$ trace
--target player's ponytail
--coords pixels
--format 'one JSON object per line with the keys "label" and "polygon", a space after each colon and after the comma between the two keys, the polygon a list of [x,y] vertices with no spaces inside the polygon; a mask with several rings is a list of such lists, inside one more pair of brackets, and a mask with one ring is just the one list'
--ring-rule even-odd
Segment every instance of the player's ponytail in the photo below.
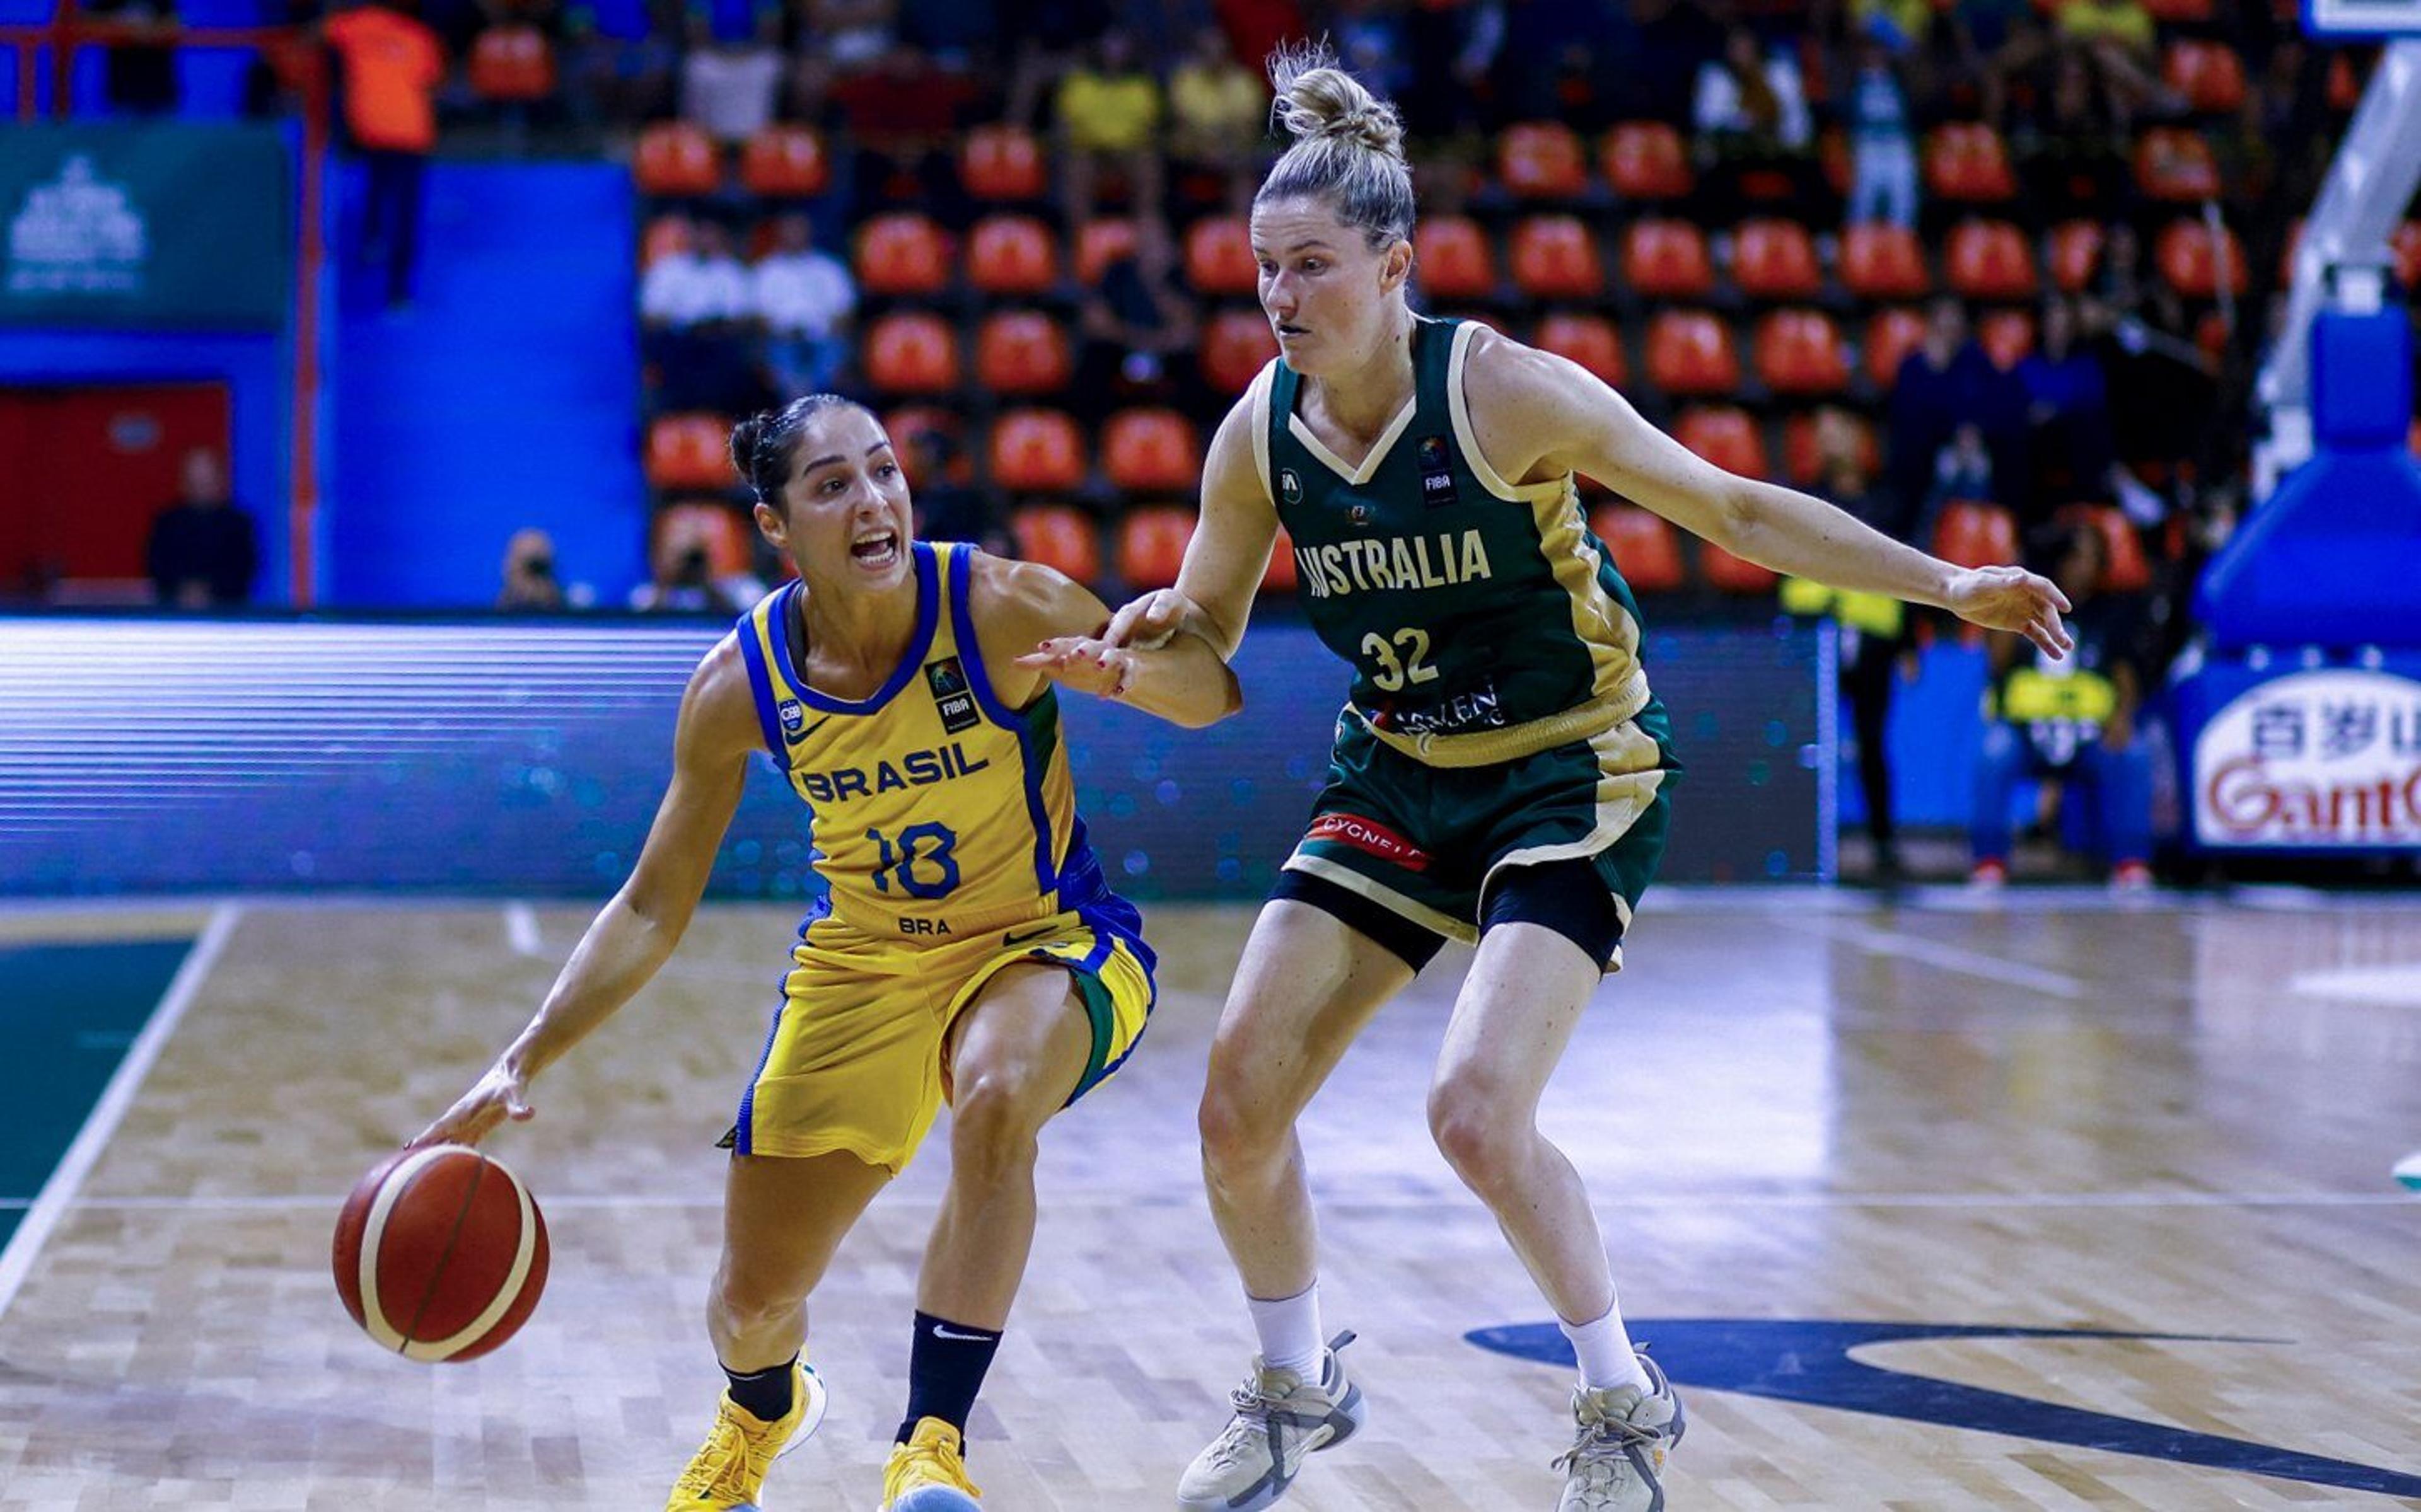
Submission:
{"label": "player's ponytail", "polygon": [[1272,116],[1296,140],[1273,168],[1256,196],[1256,204],[1312,197],[1328,203],[1342,224],[1361,229],[1373,251],[1411,239],[1415,207],[1398,112],[1339,67],[1335,55],[1324,43],[1282,46],[1269,60],[1270,76],[1276,94]]}
{"label": "player's ponytail", "polygon": [[836,406],[860,407],[852,400],[836,394],[822,393],[800,397],[780,410],[757,413],[740,421],[730,435],[730,455],[735,468],[760,503],[786,514],[785,487],[794,465],[796,443],[806,423],[816,415]]}

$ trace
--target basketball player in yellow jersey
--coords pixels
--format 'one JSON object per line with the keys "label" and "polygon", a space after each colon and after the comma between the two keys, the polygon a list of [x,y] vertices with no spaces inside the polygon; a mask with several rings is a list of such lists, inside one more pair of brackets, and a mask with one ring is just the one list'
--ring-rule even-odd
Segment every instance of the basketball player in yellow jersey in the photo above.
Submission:
{"label": "basketball player in yellow jersey", "polygon": [[528,1083],[630,999],[669,957],[695,910],[755,753],[768,751],[812,809],[813,838],[829,894],[803,924],[782,1005],[731,1133],[723,1254],[708,1308],[709,1332],[730,1382],[707,1442],[676,1483],[667,1512],[755,1506],[773,1457],[823,1415],[825,1388],[802,1361],[807,1296],[867,1202],[909,1161],[945,1099],[953,1104],[951,1182],[920,1275],[907,1414],[884,1479],[885,1512],[971,1512],[979,1494],[963,1467],[963,1428],[1018,1288],[1034,1233],[1037,1136],[1042,1124],[1117,1068],[1143,1031],[1155,990],[1137,912],[1107,888],[1078,819],[1051,678],[1198,726],[1235,707],[1236,683],[1205,642],[1179,636],[1165,651],[1069,661],[1047,651],[1103,628],[1108,611],[1089,591],[1048,569],[913,541],[910,493],[886,434],[862,406],[817,395],[741,424],[734,458],[756,491],[758,528],[798,566],[801,581],[771,594],[705,657],[683,695],[671,783],[631,879],[598,915],[529,1025],[421,1141],[476,1141],[507,1118],[529,1117]]}

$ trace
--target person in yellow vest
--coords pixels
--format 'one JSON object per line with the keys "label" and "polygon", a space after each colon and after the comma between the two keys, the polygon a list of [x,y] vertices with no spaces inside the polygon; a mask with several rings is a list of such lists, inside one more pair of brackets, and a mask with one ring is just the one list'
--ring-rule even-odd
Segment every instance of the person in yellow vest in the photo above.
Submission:
{"label": "person in yellow vest", "polygon": [[801,573],[755,605],[704,658],[682,697],[670,786],[630,879],[597,916],[534,1019],[478,1082],[414,1142],[476,1141],[506,1120],[530,1117],[529,1083],[630,1000],[668,959],[692,917],[753,763],[768,755],[810,809],[816,869],[829,888],[802,923],[770,1034],[729,1134],[723,1254],[707,1310],[708,1330],[728,1380],[710,1437],[673,1487],[667,1512],[716,1512],[756,1505],[772,1458],[824,1415],[825,1386],[803,1362],[808,1294],[867,1202],[912,1159],[944,1100],[953,1105],[951,1180],[919,1276],[907,1414],[884,1478],[884,1512],[975,1512],[978,1491],[964,1471],[964,1428],[1019,1286],[1035,1231],[1037,1137],[1044,1122],[1111,1076],[1135,1046],[1154,1003],[1153,962],[1135,908],[1111,891],[1077,814],[1054,680],[1196,726],[1232,711],[1240,694],[1215,651],[1198,639],[1039,671],[1056,638],[1096,634],[1110,617],[1099,598],[1049,568],[914,540],[910,491],[887,433],[853,401],[818,394],[741,423],[731,444],[762,534]]}
{"label": "person in yellow vest", "polygon": [[2054,578],[2073,606],[2069,621],[2076,647],[2064,661],[2041,657],[2013,636],[1995,636],[1991,647],[1994,674],[1985,697],[1986,730],[1976,767],[1971,830],[1974,884],[1990,888],[2007,881],[2011,843],[2010,804],[2019,777],[2029,774],[2063,785],[2070,802],[2078,798],[2073,783],[2088,784],[2096,816],[2096,849],[2108,864],[2113,890],[2129,891],[2149,887],[2151,772],[2149,754],[2134,729],[2141,685],[2133,661],[2141,631],[2139,609],[2131,598],[2104,590],[2108,551],[2098,530],[2085,525],[2069,535]]}

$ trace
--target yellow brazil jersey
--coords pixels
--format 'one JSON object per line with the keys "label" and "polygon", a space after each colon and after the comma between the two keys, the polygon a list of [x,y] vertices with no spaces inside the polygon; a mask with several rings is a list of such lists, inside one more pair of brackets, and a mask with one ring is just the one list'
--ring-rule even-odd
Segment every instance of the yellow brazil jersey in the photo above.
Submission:
{"label": "yellow brazil jersey", "polygon": [[1078,910],[1132,915],[1132,907],[1110,893],[1079,820],[1054,692],[1049,688],[1023,709],[1009,709],[995,695],[981,659],[968,603],[973,547],[918,542],[913,548],[919,617],[901,662],[870,697],[852,701],[815,692],[796,669],[790,638],[803,585],[795,581],[769,594],[736,627],[766,744],[794,790],[809,804],[816,869],[830,890],[803,927],[803,937],[823,917],[872,937],[939,943]]}

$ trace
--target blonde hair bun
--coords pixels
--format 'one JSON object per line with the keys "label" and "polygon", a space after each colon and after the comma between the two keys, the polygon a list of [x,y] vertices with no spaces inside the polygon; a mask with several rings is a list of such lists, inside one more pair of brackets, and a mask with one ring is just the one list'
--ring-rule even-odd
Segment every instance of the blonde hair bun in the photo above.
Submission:
{"label": "blonde hair bun", "polygon": [[1270,59],[1270,75],[1275,93],[1273,118],[1298,141],[1342,140],[1403,163],[1403,125],[1397,108],[1374,95],[1340,67],[1334,52],[1323,42],[1283,45]]}

